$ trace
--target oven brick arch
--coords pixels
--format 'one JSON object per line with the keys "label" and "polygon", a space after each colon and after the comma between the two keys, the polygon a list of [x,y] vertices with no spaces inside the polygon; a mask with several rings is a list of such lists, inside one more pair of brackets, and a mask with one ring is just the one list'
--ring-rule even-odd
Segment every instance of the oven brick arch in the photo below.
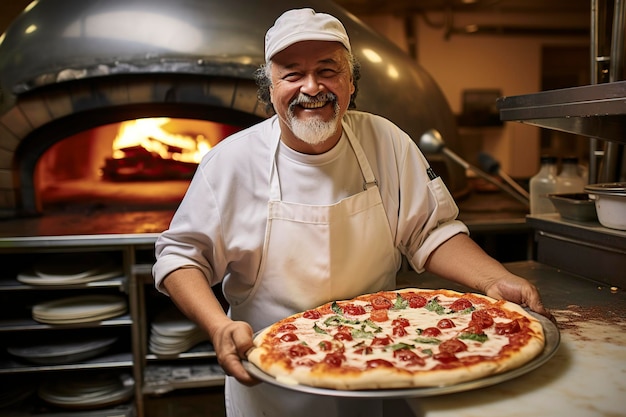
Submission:
{"label": "oven brick arch", "polygon": [[[22,214],[35,214],[40,210],[32,181],[32,167],[24,167],[24,161],[19,156],[20,148],[35,134],[45,133],[47,126],[70,119],[72,124],[64,129],[76,132],[100,124],[93,117],[100,114],[111,114],[112,110],[124,108],[133,114],[142,113],[146,107],[163,106],[159,113],[177,113],[172,117],[184,117],[196,118],[203,108],[219,108],[249,116],[242,124],[249,124],[253,121],[267,117],[264,107],[257,99],[257,86],[252,79],[187,75],[143,75],[112,76],[64,82],[39,88],[16,97],[14,106],[0,116],[0,217],[12,217]],[[118,110],[115,116],[119,122],[124,112]]]}

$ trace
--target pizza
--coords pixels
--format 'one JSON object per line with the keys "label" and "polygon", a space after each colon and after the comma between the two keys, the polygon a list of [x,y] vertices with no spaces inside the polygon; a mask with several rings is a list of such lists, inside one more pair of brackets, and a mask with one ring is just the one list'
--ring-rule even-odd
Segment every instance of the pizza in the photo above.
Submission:
{"label": "pizza", "polygon": [[254,339],[254,346],[248,354],[248,361],[283,384],[300,384],[314,387],[343,390],[366,390],[447,386],[482,378],[520,367],[539,355],[544,348],[545,338],[541,322],[517,304],[474,293],[464,293],[443,289],[433,290],[408,288],[394,291],[385,291],[358,296],[350,300],[334,301],[283,319],[259,332]]}

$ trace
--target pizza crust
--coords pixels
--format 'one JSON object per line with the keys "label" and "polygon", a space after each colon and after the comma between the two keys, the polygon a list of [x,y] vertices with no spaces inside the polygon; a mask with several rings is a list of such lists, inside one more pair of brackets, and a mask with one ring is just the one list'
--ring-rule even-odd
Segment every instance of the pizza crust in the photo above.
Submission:
{"label": "pizza crust", "polygon": [[[318,351],[317,344],[319,335],[310,329],[313,323],[323,326],[324,318],[334,314],[331,310],[331,302],[316,309],[325,313],[324,317],[318,321],[305,320],[302,312],[282,320],[258,333],[254,340],[255,347],[248,353],[248,361],[279,381],[290,384],[300,384],[316,387],[343,390],[358,390],[441,387],[483,378],[523,366],[543,351],[545,343],[543,328],[539,321],[517,304],[502,300],[495,300],[481,294],[466,294],[449,290],[428,290],[408,288],[401,290],[362,295],[351,300],[338,301],[335,305],[344,305],[354,303],[362,303],[376,295],[384,294],[390,299],[396,296],[405,297],[412,292],[431,298],[453,299],[466,298],[472,300],[475,306],[496,307],[506,312],[509,316],[521,319],[525,324],[523,328],[526,335],[525,342],[517,349],[504,348],[505,340],[495,335],[491,336],[502,349],[494,358],[471,359],[472,351],[460,354],[468,363],[450,366],[429,363],[429,367],[391,367],[357,368],[351,360],[356,356],[351,353],[358,340],[346,343],[345,357],[349,357],[348,366],[332,367],[320,362],[324,354]],[[315,351],[314,366],[294,365],[294,361],[280,350],[289,345],[277,339],[277,331],[283,324],[292,324],[299,328],[296,332],[301,340],[292,342],[308,346]],[[412,319],[411,330],[432,324],[436,320],[447,316],[415,309],[398,312],[390,309],[389,316],[399,316]],[[455,313],[452,317],[460,323],[467,321],[468,317]],[[383,357],[391,355],[391,349],[381,349],[379,356]],[[476,348],[481,344],[477,342],[465,341],[469,347]],[[425,355],[426,350],[422,347],[419,351],[420,356]],[[416,340],[413,334],[408,340]]]}

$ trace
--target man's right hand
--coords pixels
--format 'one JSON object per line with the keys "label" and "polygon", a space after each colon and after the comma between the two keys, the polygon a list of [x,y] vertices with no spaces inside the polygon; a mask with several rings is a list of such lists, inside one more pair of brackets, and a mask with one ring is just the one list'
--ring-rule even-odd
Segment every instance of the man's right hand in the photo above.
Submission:
{"label": "man's right hand", "polygon": [[218,362],[227,374],[235,378],[244,385],[251,386],[259,383],[260,381],[249,374],[242,365],[242,359],[246,359],[246,354],[253,346],[253,332],[251,327],[248,323],[241,321],[235,321],[228,320],[214,330],[211,338],[217,357]]}

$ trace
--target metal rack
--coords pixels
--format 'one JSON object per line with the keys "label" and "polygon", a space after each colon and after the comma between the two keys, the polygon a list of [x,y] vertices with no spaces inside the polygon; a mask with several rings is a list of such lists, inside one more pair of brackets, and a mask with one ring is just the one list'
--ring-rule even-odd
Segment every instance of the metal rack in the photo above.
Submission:
{"label": "metal rack", "polygon": [[[75,291],[88,292],[119,292],[128,298],[129,310],[127,314],[111,319],[78,326],[58,326],[39,323],[22,314],[15,318],[1,317],[0,322],[0,332],[3,342],[8,341],[16,334],[26,332],[56,331],[61,328],[71,328],[79,332],[86,327],[92,331],[117,330],[130,333],[128,343],[119,347],[119,351],[80,362],[57,365],[37,365],[15,361],[10,357],[0,358],[0,382],[20,378],[39,382],[43,371],[47,375],[54,375],[65,372],[96,372],[109,369],[126,371],[131,373],[135,382],[134,400],[123,407],[114,409],[116,415],[131,417],[141,417],[145,415],[145,401],[151,395],[158,395],[180,389],[214,387],[223,385],[225,377],[215,358],[212,346],[200,347],[192,352],[180,354],[165,361],[148,352],[149,311],[147,288],[152,288],[151,267],[156,233],[136,233],[126,229],[123,222],[99,222],[103,224],[117,224],[116,229],[99,234],[90,218],[74,219],[75,232],[89,229],[90,234],[49,235],[58,225],[46,230],[45,224],[56,224],[50,218],[32,219],[17,219],[9,223],[0,223],[0,259],[8,265],[26,266],[39,256],[60,253],[81,253],[105,251],[117,253],[123,266],[121,277],[105,281],[69,286],[40,286],[26,285],[17,281],[14,270],[5,270],[0,276],[0,296],[9,299],[21,298],[24,302],[23,309],[27,309],[36,293],[44,293],[50,297]],[[46,417],[65,417],[73,415],[86,415],[81,412],[62,411],[45,412]],[[16,416],[44,416],[39,410],[33,413],[26,411],[12,414]],[[13,233],[20,230],[36,231],[32,236],[27,233]],[[165,368],[169,368],[169,378]]]}

